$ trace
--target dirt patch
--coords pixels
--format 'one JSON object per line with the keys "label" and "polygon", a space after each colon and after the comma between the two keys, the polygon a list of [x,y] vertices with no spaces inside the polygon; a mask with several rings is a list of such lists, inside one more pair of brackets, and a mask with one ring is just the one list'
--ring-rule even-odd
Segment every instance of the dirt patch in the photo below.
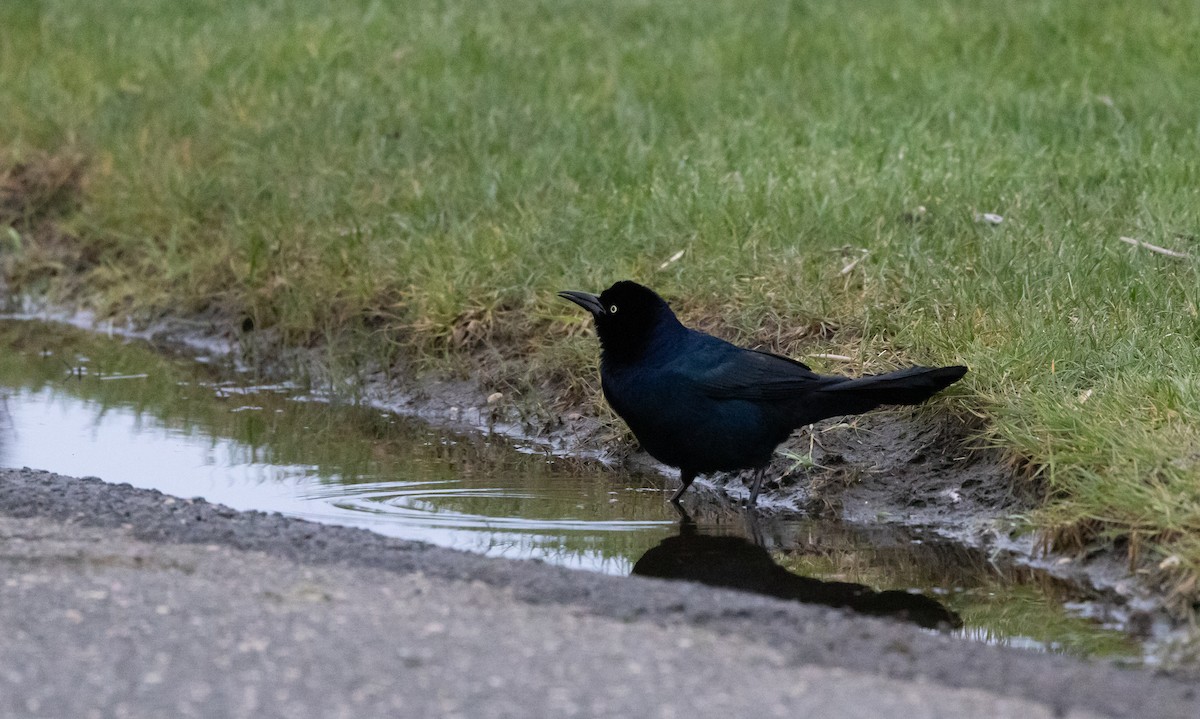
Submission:
{"label": "dirt patch", "polygon": [[82,194],[85,163],[81,155],[69,154],[55,155],[37,154],[22,162],[0,167],[0,224],[26,229],[46,224],[50,220],[63,217],[78,208]]}
{"label": "dirt patch", "polygon": [[877,413],[826,428],[815,427],[809,434],[817,434],[811,461],[829,475],[850,477],[841,494],[843,513],[857,521],[898,520],[908,523],[962,523],[974,518],[1010,515],[1031,508],[1035,499],[1028,483],[1016,474],[1002,452],[981,446],[973,439],[980,430],[974,423],[928,410]]}
{"label": "dirt patch", "polygon": [[61,277],[71,278],[71,286],[78,283],[78,276],[99,264],[103,249],[101,245],[84,243],[64,227],[63,220],[80,208],[85,190],[86,159],[81,155],[67,152],[53,155],[36,153],[21,162],[0,166],[0,247],[0,276],[14,292],[43,291],[46,279]]}

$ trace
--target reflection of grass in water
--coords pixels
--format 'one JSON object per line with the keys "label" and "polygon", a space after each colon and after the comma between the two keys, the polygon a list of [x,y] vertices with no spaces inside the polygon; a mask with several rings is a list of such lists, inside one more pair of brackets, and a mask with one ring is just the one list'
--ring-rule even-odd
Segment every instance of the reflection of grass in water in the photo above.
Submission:
{"label": "reflection of grass in water", "polygon": [[[375,481],[382,475],[400,478],[411,473],[427,480],[453,479],[497,471],[578,476],[585,469],[564,459],[552,467],[543,458],[522,454],[474,438],[450,437],[375,410],[345,405],[291,401],[287,394],[269,391],[249,394],[223,392],[214,386],[224,379],[218,370],[188,361],[166,358],[140,343],[110,341],[66,328],[29,323],[0,323],[0,341],[13,350],[0,356],[0,382],[36,391],[46,387],[96,403],[101,411],[118,406],[152,417],[169,428],[238,440],[245,446],[238,460],[315,466],[324,475],[338,475],[340,482]],[[87,357],[88,374],[81,378],[67,377],[67,365],[76,366],[78,357]],[[103,381],[103,375],[147,374],[140,380]],[[260,409],[235,412],[251,405]]]}
{"label": "reflection of grass in water", "polygon": [[968,637],[1002,644],[1012,643],[1014,637],[1026,637],[1039,643],[1049,650],[1088,657],[1137,657],[1142,653],[1138,643],[1123,632],[1102,628],[1087,619],[1069,616],[1055,597],[1027,584],[996,583],[956,591],[943,598],[945,604],[960,614],[964,622],[963,634]]}
{"label": "reflection of grass in water", "polygon": [[[627,479],[586,462],[516,452],[505,444],[474,436],[455,436],[372,409],[344,404],[292,401],[286,393],[267,391],[250,393],[222,392],[218,387],[227,377],[219,369],[165,356],[140,342],[114,341],[61,326],[22,322],[0,322],[0,345],[9,349],[0,354],[0,385],[35,392],[46,390],[92,403],[97,424],[113,409],[135,412],[147,427],[167,427],[202,444],[232,438],[231,462],[311,467],[334,494],[341,488],[398,481],[431,483],[419,499],[437,513],[521,518],[531,526],[489,528],[489,541],[514,547],[506,556],[540,556],[569,565],[573,557],[606,556],[624,566],[671,529],[657,526],[621,531],[539,528],[538,522],[571,518],[583,523],[608,520],[674,522],[675,516],[657,494],[626,491]],[[387,514],[387,500],[399,494],[380,487],[378,499],[362,501]],[[70,375],[70,368],[85,365],[88,371],[80,377]],[[112,375],[146,375],[137,379],[103,380]]]}
{"label": "reflection of grass in water", "polygon": [[878,589],[902,589],[922,591],[962,616],[964,636],[1000,644],[1024,644],[1020,639],[1029,639],[1051,651],[1094,657],[1140,657],[1140,645],[1123,632],[1104,628],[1087,619],[1070,615],[1062,603],[1070,599],[1066,587],[1056,580],[1026,569],[999,573],[977,553],[935,545],[898,543],[882,546],[869,543],[853,531],[826,531],[821,536],[817,545],[775,554],[776,560],[791,572],[824,580],[856,582]]}

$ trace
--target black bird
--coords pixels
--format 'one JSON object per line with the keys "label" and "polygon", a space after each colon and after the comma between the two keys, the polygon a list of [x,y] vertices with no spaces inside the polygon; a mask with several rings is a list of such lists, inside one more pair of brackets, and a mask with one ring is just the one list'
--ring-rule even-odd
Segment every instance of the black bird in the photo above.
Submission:
{"label": "black bird", "polygon": [[754,505],[774,449],[797,428],[830,417],[862,413],[884,405],[915,405],[963,377],[968,368],[959,366],[937,368],[913,367],[885,374],[856,378],[818,375],[801,362],[768,352],[742,348],[682,325],[665,301],[650,289],[631,281],[618,281],[598,296],[573,290],[558,293],[592,313],[601,345],[601,376],[603,393],[614,410],[624,419],[644,449],[659,461],[679,469],[681,485],[670,500],[677,502],[699,473],[756,469],[749,504]]}

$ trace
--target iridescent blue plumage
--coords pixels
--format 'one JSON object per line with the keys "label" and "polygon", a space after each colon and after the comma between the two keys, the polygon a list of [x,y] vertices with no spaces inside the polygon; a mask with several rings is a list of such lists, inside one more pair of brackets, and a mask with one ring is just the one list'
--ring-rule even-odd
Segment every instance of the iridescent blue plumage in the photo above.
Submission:
{"label": "iridescent blue plumage", "polygon": [[796,428],[830,417],[865,412],[885,404],[918,404],[960,378],[968,371],[965,367],[913,368],[856,379],[818,375],[800,362],[770,353],[743,348],[682,325],[664,300],[650,289],[630,281],[618,282],[597,297],[579,292],[559,293],[593,314],[601,346],[601,379],[605,398],[631,429],[645,450],[658,460],[680,469],[682,485],[671,499],[676,502],[699,473],[757,469],[750,500],[753,504],[761,487],[762,475],[775,449]]}

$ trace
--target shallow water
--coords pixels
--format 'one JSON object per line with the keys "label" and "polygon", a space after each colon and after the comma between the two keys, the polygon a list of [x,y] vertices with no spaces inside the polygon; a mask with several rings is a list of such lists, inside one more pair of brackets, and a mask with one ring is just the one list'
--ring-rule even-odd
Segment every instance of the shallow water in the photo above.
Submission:
{"label": "shallow water", "polygon": [[[591,463],[516,450],[505,440],[455,435],[370,408],[314,400],[303,388],[258,383],[223,366],[219,357],[205,361],[171,356],[143,343],[108,339],[59,325],[3,319],[0,332],[0,466],[30,467],[152,488],[183,497],[199,496],[237,508],[276,511],[318,521],[365,527],[377,532],[495,556],[540,560],[569,567],[615,574],[638,573],[694,580],[905,617],[927,626],[962,622],[961,636],[1077,654],[1138,658],[1142,648],[1122,632],[1081,617],[1067,607],[1081,599],[1071,589],[1038,574],[994,567],[986,558],[908,530],[852,527],[830,520],[797,519],[762,521],[731,509],[707,509],[686,521],[665,501],[663,479],[632,476]],[[911,596],[882,590],[920,591],[928,598],[914,607]]]}

